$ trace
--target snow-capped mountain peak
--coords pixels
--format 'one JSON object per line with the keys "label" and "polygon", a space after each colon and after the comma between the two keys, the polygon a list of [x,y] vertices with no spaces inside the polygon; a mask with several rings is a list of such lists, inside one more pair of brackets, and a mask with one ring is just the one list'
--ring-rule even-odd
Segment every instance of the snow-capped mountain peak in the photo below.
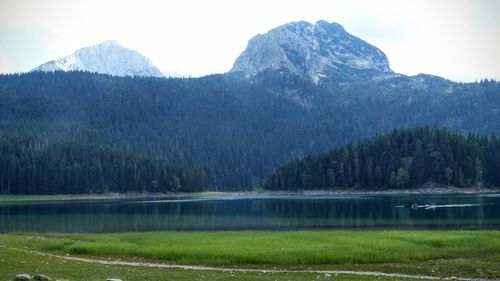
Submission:
{"label": "snow-capped mountain peak", "polygon": [[144,77],[148,76],[159,77],[163,77],[163,75],[152,63],[149,59],[138,52],[124,47],[114,40],[110,40],[98,44],[80,49],[70,55],[57,60],[46,62],[31,71],[42,71],[46,72],[57,71],[85,71],[118,76],[140,76]]}

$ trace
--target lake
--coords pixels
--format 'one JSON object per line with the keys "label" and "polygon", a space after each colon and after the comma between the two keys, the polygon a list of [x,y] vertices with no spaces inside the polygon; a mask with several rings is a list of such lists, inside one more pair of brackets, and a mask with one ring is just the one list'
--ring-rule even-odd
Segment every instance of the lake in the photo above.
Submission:
{"label": "lake", "polygon": [[[328,229],[500,229],[500,194],[462,195],[359,195],[291,196],[236,196],[180,197],[150,200],[60,201],[34,202],[10,202],[0,203],[0,232],[106,232],[150,231],[167,230],[193,231],[202,230],[276,230]],[[419,205],[411,209],[408,205],[415,202]]]}

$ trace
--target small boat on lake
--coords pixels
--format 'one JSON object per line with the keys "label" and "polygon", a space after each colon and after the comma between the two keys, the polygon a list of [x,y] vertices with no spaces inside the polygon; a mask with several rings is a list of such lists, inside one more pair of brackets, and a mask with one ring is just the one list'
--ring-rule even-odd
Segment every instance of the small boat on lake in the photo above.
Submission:
{"label": "small boat on lake", "polygon": [[396,206],[398,207],[402,207],[410,209],[416,211],[420,209],[427,210],[434,210],[438,208],[443,208],[464,207],[472,207],[481,205],[479,204],[447,204],[439,205],[435,203],[429,204],[419,204],[418,202],[415,202],[411,203],[405,204],[401,206]]}

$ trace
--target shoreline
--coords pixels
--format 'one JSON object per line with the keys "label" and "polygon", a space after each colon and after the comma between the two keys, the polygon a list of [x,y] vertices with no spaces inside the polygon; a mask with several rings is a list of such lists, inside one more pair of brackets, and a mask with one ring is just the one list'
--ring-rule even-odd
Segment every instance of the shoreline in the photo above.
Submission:
{"label": "shoreline", "polygon": [[211,191],[191,193],[173,193],[169,192],[163,193],[142,193],[138,192],[124,193],[92,194],[68,194],[46,195],[0,195],[0,202],[44,201],[57,201],[102,200],[117,200],[121,199],[125,200],[134,199],[156,199],[178,197],[189,197],[246,196],[319,196],[323,195],[327,196],[332,195],[417,195],[448,194],[452,195],[459,194],[476,194],[499,193],[500,189],[486,188],[467,188],[445,187],[422,187],[424,188],[401,190],[396,190],[392,189],[376,191],[377,190],[357,190],[353,189],[339,190],[308,190],[286,191],[245,191],[223,192]]}
{"label": "shoreline", "polygon": [[265,191],[261,193],[254,193],[257,194],[280,195],[410,195],[414,194],[418,195],[433,194],[477,194],[496,193],[500,192],[500,188],[467,188],[445,187],[423,187],[423,188],[400,190],[395,189],[379,190],[359,190],[353,189],[337,190],[333,191],[329,190],[310,190],[288,191]]}
{"label": "shoreline", "polygon": [[191,196],[219,196],[238,195],[237,193],[221,192],[208,191],[206,192],[184,193],[149,193],[145,192],[143,193],[139,192],[117,193],[95,194],[65,194],[43,195],[0,195],[0,202],[11,202],[34,201],[71,201],[98,200],[141,199],[154,199]]}

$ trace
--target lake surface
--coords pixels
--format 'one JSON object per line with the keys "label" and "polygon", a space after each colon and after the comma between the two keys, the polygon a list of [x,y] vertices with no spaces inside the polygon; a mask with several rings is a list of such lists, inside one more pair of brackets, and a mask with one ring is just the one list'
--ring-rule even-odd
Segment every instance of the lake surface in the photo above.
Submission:
{"label": "lake surface", "polygon": [[[289,230],[310,229],[380,229],[384,228],[419,229],[500,229],[500,194],[482,194],[480,195],[374,195],[358,196],[343,195],[327,196],[236,196],[167,198],[160,200],[65,201],[0,203],[0,232],[26,231],[33,232],[112,232],[174,230],[234,230],[257,229],[285,229]],[[416,210],[404,206],[416,202],[420,205]]]}

